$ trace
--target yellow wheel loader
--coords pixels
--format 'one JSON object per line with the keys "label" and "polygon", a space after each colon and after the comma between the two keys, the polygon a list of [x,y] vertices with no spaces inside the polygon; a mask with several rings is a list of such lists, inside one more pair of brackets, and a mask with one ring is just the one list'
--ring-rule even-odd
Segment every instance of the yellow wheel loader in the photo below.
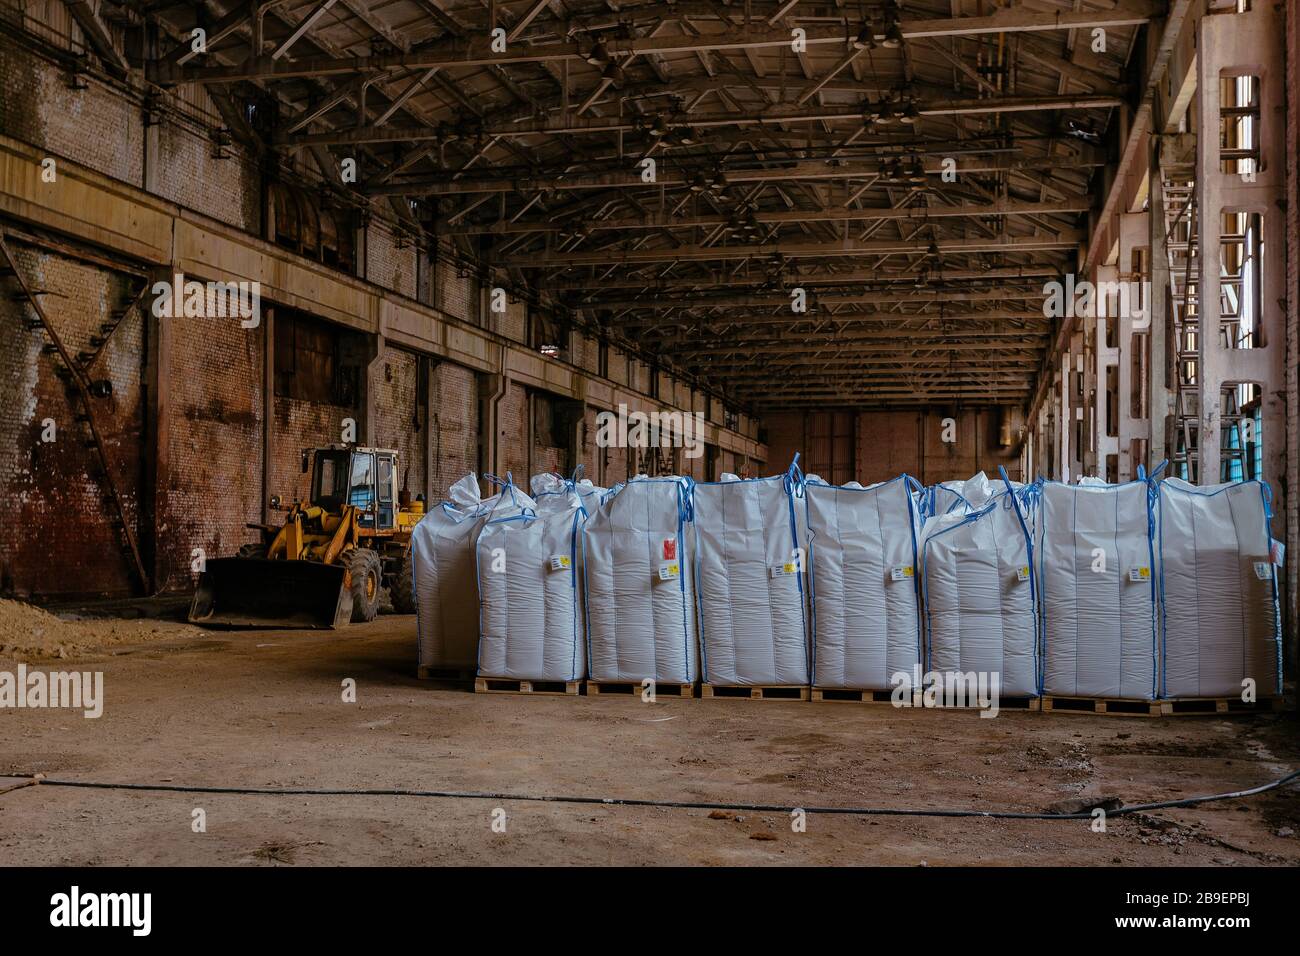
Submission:
{"label": "yellow wheel loader", "polygon": [[395,612],[415,612],[410,549],[411,532],[423,515],[423,501],[408,502],[397,491],[397,452],[393,450],[339,445],[303,450],[303,473],[312,472],[309,503],[295,502],[282,526],[249,524],[261,532],[262,542],[243,546],[237,556],[207,561],[188,618],[193,623],[236,627],[335,628],[351,623],[374,620],[383,588],[387,587]]}

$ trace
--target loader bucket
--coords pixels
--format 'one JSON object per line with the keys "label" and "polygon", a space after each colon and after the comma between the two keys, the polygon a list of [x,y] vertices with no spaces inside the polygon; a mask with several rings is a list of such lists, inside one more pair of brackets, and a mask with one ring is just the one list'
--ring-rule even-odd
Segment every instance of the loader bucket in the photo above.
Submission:
{"label": "loader bucket", "polygon": [[232,557],[210,560],[201,576],[188,619],[195,624],[235,627],[295,628],[334,628],[346,625],[351,620],[353,597],[343,586],[346,570],[343,566],[311,562]]}

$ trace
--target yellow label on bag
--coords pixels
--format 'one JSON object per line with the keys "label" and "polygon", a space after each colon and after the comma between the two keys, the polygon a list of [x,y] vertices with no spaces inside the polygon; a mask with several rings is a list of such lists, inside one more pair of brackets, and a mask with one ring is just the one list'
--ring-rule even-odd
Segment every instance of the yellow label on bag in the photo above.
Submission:
{"label": "yellow label on bag", "polygon": [[676,579],[680,573],[680,569],[678,564],[674,562],[660,565],[658,569],[658,577],[662,580],[669,580]]}
{"label": "yellow label on bag", "polygon": [[1030,570],[1029,566],[1019,566],[1016,571],[1018,581],[1024,582],[1029,580],[1030,576]]}
{"label": "yellow label on bag", "polygon": [[798,570],[798,565],[794,562],[787,562],[783,564],[771,567],[771,576],[774,577],[785,574],[795,574]]}
{"label": "yellow label on bag", "polygon": [[908,579],[914,576],[914,566],[896,566],[890,569],[890,580],[897,581]]}
{"label": "yellow label on bag", "polygon": [[1131,582],[1144,583],[1150,580],[1151,573],[1149,567],[1139,567],[1130,569],[1129,574],[1129,578]]}
{"label": "yellow label on bag", "polygon": [[566,555],[558,555],[550,557],[549,561],[551,570],[558,571],[571,569],[572,565],[571,558]]}

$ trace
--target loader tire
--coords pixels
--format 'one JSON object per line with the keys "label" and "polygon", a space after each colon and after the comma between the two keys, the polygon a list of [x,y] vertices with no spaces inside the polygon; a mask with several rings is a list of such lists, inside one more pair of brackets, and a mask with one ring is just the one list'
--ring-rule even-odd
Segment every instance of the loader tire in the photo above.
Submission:
{"label": "loader tire", "polygon": [[348,566],[350,574],[350,590],[353,600],[352,623],[371,622],[375,617],[378,609],[381,585],[382,566],[378,553],[369,549],[355,549],[348,556]]}
{"label": "loader tire", "polygon": [[240,546],[236,556],[243,558],[265,558],[267,549],[264,544],[258,544],[248,543]]}
{"label": "loader tire", "polygon": [[395,613],[404,614],[412,614],[416,612],[415,597],[413,583],[413,564],[409,549],[397,564],[397,570],[390,588],[390,599]]}

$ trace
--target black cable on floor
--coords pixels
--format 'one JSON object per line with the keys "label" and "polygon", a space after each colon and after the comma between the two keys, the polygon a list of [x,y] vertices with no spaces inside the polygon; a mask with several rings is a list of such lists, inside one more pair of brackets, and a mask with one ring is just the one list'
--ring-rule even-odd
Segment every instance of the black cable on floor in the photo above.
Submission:
{"label": "black cable on floor", "polygon": [[[658,808],[790,813],[799,808],[809,814],[868,816],[969,817],[1030,820],[1076,820],[1093,818],[1091,810],[1077,813],[1057,813],[956,809],[924,809],[814,806],[796,807],[783,805],[664,800],[566,795],[517,794],[496,792],[390,789],[262,788],[115,783],[55,779],[29,775],[41,786],[112,790],[270,796],[382,796],[551,803]],[[1180,807],[1252,796],[1285,786],[1300,777],[1300,771],[1293,771],[1282,778],[1260,786],[1231,792],[1120,807],[1106,812],[1107,817]]]}

